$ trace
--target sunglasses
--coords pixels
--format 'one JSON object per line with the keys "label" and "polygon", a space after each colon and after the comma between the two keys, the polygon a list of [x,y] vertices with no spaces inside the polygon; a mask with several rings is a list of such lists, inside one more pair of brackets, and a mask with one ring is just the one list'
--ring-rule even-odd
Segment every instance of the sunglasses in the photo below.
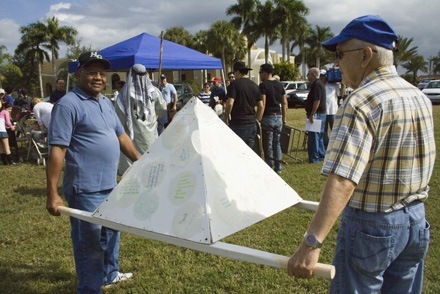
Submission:
{"label": "sunglasses", "polygon": [[[345,53],[357,51],[364,50],[365,48],[369,48],[370,47],[364,47],[362,48],[353,49],[347,50],[338,50],[338,48],[335,52],[335,58],[339,60],[341,60],[343,58],[344,54]],[[377,50],[370,48],[372,51],[376,53],[377,53]]]}

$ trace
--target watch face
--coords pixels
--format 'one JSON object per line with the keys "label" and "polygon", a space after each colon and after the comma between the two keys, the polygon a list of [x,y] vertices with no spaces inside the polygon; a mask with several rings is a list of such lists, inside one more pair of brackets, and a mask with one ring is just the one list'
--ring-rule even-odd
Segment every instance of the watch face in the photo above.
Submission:
{"label": "watch face", "polygon": [[307,246],[315,248],[320,248],[322,245],[317,239],[314,235],[310,234],[306,234],[305,239],[305,243],[306,241]]}
{"label": "watch face", "polygon": [[317,245],[317,241],[314,235],[307,235],[306,238],[306,243],[310,246],[315,247]]}

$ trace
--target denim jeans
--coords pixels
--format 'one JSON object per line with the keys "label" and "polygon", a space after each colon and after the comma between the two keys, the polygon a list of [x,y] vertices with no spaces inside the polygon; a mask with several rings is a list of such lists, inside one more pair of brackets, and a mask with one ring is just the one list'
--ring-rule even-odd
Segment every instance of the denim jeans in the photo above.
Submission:
{"label": "denim jeans", "polygon": [[[76,270],[79,282],[77,288],[78,293],[101,293],[101,286],[112,281],[118,275],[118,259],[120,235],[118,231],[94,224],[72,217],[70,218],[71,226],[71,234]],[[71,195],[65,195],[66,199],[69,203],[69,207],[86,211],[93,212],[108,196],[111,190],[90,193],[78,193]]]}
{"label": "denim jeans", "polygon": [[307,137],[308,135],[308,150],[309,162],[311,163],[315,163],[321,161],[323,161],[325,156],[324,139],[324,133],[326,118],[326,114],[316,114],[314,119],[322,120],[321,128],[321,132],[308,132]]}
{"label": "denim jeans", "polygon": [[282,168],[282,159],[281,142],[282,118],[282,114],[272,114],[270,115],[263,116],[261,124],[263,131],[263,138],[267,135],[267,150],[265,150],[265,160],[267,164],[277,172],[281,172]]}
{"label": "denim jeans", "polygon": [[426,220],[424,204],[418,201],[400,210],[389,213],[370,213],[348,207],[344,209],[341,218],[341,222],[338,232],[334,263],[336,270],[336,275],[331,284],[331,293],[422,293],[424,259],[427,253],[429,245],[429,225]]}
{"label": "denim jeans", "polygon": [[335,116],[336,115],[326,115],[326,120],[324,134],[324,144],[325,150],[327,149],[329,141],[329,134],[331,131],[333,127]]}
{"label": "denim jeans", "polygon": [[255,138],[257,129],[256,124],[235,125],[229,125],[231,129],[232,130],[252,149],[253,149],[255,142]]}

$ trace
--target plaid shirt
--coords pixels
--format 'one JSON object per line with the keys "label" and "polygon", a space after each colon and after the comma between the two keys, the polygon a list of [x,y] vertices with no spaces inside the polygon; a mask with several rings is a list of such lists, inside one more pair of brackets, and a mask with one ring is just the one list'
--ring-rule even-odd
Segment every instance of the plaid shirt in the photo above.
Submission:
{"label": "plaid shirt", "polygon": [[335,174],[350,180],[357,184],[348,206],[369,212],[388,212],[399,209],[416,200],[425,200],[428,196],[428,183],[432,174],[436,153],[434,138],[432,107],[430,100],[419,90],[398,76],[394,66],[379,67],[367,76],[338,110],[324,164],[322,170],[322,175]]}

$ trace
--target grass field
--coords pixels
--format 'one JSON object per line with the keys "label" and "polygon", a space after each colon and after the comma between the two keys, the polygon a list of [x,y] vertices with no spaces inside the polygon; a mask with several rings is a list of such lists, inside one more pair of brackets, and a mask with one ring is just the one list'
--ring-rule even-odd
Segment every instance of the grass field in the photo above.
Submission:
{"label": "grass field", "polygon": [[[0,166],[0,181],[2,189],[0,195],[0,293],[75,293],[76,281],[71,244],[69,234],[70,227],[68,216],[55,217],[51,216],[45,210],[45,169],[33,163],[26,163],[15,166]],[[104,293],[328,293],[329,281],[317,278],[310,280],[296,280],[291,278],[282,270],[210,255],[146,239],[122,232],[120,256],[121,270],[134,272],[134,279],[104,290]],[[288,256],[291,255],[301,240],[312,216],[310,211],[294,208],[289,208],[270,218],[228,237],[222,241]],[[440,192],[439,165],[437,161],[431,183],[430,197],[427,201],[427,217],[431,224],[431,244],[426,264],[424,293],[440,293],[440,234],[439,230],[440,216]],[[325,179],[320,173],[321,164],[314,165],[294,160],[286,156],[284,159],[289,163],[284,167],[282,178],[294,188],[303,199],[317,201]],[[320,262],[331,263],[335,244],[336,229],[333,229],[323,247]],[[302,129],[304,125],[304,109],[288,109],[288,124]],[[436,134],[440,134],[440,106],[435,106],[434,110]],[[306,152],[300,152],[297,156],[306,159]],[[438,150],[440,145],[440,135],[436,136]]]}

